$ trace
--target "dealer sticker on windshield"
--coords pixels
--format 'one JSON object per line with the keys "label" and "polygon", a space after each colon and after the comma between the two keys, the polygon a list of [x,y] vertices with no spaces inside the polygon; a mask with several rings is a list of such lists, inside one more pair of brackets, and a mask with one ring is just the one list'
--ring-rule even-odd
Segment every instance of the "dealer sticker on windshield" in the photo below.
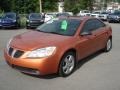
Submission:
{"label": "dealer sticker on windshield", "polygon": [[68,24],[66,20],[63,20],[61,24],[61,29],[65,31],[67,30]]}

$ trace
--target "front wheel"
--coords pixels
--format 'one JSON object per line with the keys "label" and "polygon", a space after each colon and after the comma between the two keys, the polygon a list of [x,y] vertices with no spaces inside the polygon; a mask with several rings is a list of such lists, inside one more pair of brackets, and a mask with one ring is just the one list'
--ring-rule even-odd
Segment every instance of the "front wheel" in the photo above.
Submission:
{"label": "front wheel", "polygon": [[112,48],[112,39],[109,38],[107,41],[106,45],[104,50],[106,51],[104,52],[109,52]]}
{"label": "front wheel", "polygon": [[75,59],[75,54],[73,52],[69,52],[65,54],[62,59],[60,63],[59,70],[59,75],[63,77],[65,77],[69,75],[74,71],[76,58]]}

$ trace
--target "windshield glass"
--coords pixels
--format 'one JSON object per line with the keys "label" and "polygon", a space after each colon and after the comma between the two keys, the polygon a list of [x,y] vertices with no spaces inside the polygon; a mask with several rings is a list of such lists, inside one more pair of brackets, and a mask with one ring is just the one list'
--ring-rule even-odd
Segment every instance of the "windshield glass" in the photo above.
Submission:
{"label": "windshield glass", "polygon": [[67,13],[60,13],[56,15],[57,17],[62,16],[71,16]]}
{"label": "windshield glass", "polygon": [[49,33],[58,34],[68,36],[73,36],[75,33],[81,22],[80,20],[74,19],[53,19],[49,21],[42,25],[37,28],[37,30],[42,32]]}
{"label": "windshield glass", "polygon": [[35,14],[30,14],[30,19],[40,19],[41,17],[41,15],[39,14],[33,13]]}
{"label": "windshield glass", "polygon": [[83,13],[91,13],[88,11],[83,11]]}
{"label": "windshield glass", "polygon": [[118,11],[113,14],[117,15],[120,15],[120,11]]}
{"label": "windshield glass", "polygon": [[100,14],[100,12],[93,12],[93,14]]}
{"label": "windshield glass", "polygon": [[110,15],[120,15],[120,12],[113,12],[115,13],[111,13]]}
{"label": "windshield glass", "polygon": [[3,18],[5,18],[16,19],[16,15],[12,13],[8,13],[6,14],[5,14]]}
{"label": "windshield glass", "polygon": [[101,14],[109,14],[106,12],[101,12]]}

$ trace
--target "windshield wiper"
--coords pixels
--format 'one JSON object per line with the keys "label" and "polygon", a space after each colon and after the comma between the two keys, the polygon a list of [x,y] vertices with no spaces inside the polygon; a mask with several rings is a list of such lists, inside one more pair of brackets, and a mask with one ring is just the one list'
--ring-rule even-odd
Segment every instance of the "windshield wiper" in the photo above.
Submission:
{"label": "windshield wiper", "polygon": [[36,31],[45,33],[49,33],[61,35],[65,35],[57,32],[47,32],[36,29]]}
{"label": "windshield wiper", "polygon": [[36,31],[46,33],[50,33],[48,32],[42,31],[38,29],[34,30]]}
{"label": "windshield wiper", "polygon": [[61,35],[65,35],[57,32],[56,32],[47,32],[49,33]]}

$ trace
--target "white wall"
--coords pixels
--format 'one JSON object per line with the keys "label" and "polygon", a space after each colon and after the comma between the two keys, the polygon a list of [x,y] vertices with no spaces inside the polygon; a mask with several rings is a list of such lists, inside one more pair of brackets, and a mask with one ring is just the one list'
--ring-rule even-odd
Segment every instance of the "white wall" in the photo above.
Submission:
{"label": "white wall", "polygon": [[63,12],[64,10],[64,2],[58,2],[58,12]]}

